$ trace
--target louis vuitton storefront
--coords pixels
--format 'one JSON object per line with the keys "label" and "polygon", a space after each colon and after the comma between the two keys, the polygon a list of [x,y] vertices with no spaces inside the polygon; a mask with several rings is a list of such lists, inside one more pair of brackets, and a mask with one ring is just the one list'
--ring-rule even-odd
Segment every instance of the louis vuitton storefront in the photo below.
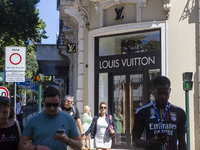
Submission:
{"label": "louis vuitton storefront", "polygon": [[[64,45],[71,43],[76,43],[77,47],[77,52],[69,55],[69,94],[75,95],[76,104],[79,109],[81,115],[84,113],[83,108],[86,104],[90,106],[93,117],[99,113],[99,102],[104,101],[108,106],[108,114],[112,114],[117,121],[118,130],[113,142],[112,149],[138,149],[133,146],[131,133],[134,122],[134,114],[137,108],[148,103],[154,99],[151,93],[152,86],[151,81],[156,75],[163,75],[168,77],[171,81],[171,92],[169,101],[185,110],[185,92],[183,89],[182,72],[193,72],[193,76],[194,86],[192,91],[190,91],[190,125],[191,149],[199,149],[200,142],[199,113],[200,107],[199,84],[200,86],[199,70],[199,40],[199,17],[198,13],[200,6],[197,6],[197,1],[182,0],[181,2],[177,1],[163,0],[58,0],[60,13],[60,18],[67,28],[62,27],[59,38],[64,40]],[[66,56],[65,47],[61,45],[60,52]]]}
{"label": "louis vuitton storefront", "polygon": [[[113,148],[121,149],[122,148],[128,149],[129,148],[133,148],[132,140],[132,136],[131,132],[133,127],[134,121],[134,114],[136,109],[148,103],[154,99],[151,93],[151,80],[156,76],[161,74],[162,70],[161,68],[162,62],[161,60],[164,50],[162,50],[163,46],[161,40],[161,33],[162,29],[158,27],[158,28],[147,29],[143,30],[139,30],[132,32],[128,32],[117,34],[104,35],[100,36],[96,36],[93,38],[94,44],[94,65],[95,71],[94,78],[95,108],[99,108],[99,103],[103,101],[107,103],[109,107],[108,112],[109,114],[113,114],[113,116],[117,122],[117,133],[113,141]],[[95,109],[95,114],[99,114],[98,109]]]}

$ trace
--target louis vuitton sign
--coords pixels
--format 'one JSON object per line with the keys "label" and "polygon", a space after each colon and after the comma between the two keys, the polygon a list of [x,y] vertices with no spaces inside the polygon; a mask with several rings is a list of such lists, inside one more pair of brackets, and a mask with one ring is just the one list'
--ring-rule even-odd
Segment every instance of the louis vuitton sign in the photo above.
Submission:
{"label": "louis vuitton sign", "polygon": [[157,50],[157,52],[151,52],[136,54],[132,54],[126,55],[128,54],[122,55],[108,56],[102,57],[98,57],[96,60],[96,71],[99,72],[120,72],[121,70],[126,71],[130,71],[130,69],[137,70],[137,71],[141,70],[158,69],[160,68],[160,54]]}
{"label": "louis vuitton sign", "polygon": [[116,20],[120,20],[124,18],[123,11],[124,7],[120,7],[122,8],[115,8],[116,16],[115,20],[118,21]]}
{"label": "louis vuitton sign", "polygon": [[67,43],[67,53],[76,53],[76,44],[74,43]]}

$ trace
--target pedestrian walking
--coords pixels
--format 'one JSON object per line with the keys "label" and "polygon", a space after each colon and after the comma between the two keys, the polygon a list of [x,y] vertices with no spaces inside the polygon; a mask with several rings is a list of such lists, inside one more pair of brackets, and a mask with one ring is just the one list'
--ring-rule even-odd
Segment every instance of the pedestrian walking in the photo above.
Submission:
{"label": "pedestrian walking", "polygon": [[0,133],[1,137],[0,138],[0,150],[18,150],[18,145],[21,135],[21,131],[23,130],[23,126],[17,121],[18,120],[14,121],[14,110],[10,103],[9,98],[0,96]]}
{"label": "pedestrian walking", "polygon": [[[163,76],[159,76],[154,79],[153,85],[154,91],[153,93],[155,97],[155,101],[143,106],[136,111],[135,116],[133,131],[133,142],[136,147],[146,148],[146,150],[187,150],[187,146],[185,141],[186,125],[186,115],[183,109],[168,102],[171,90],[170,85],[171,85],[170,81],[167,77]],[[142,134],[145,129],[145,139],[141,139]]]}
{"label": "pedestrian walking", "polygon": [[[83,129],[84,133],[88,130],[92,122],[91,109],[87,104],[85,107],[84,105],[84,113],[82,117],[83,123]],[[90,135],[88,134],[84,140],[82,140],[82,142],[83,148],[81,149],[86,150],[88,150],[86,149],[91,150],[90,146],[89,145],[89,143]]]}
{"label": "pedestrian walking", "polygon": [[[67,146],[68,145],[74,149],[77,150],[81,150],[82,146],[80,137],[79,136],[75,121],[72,117],[65,113],[59,110],[59,106],[61,103],[60,96],[60,92],[58,88],[50,86],[44,92],[44,97],[42,101],[42,102],[44,106],[44,111],[30,118],[25,126],[22,136],[19,143],[19,150],[66,150]],[[29,143],[31,139],[32,143]]]}
{"label": "pedestrian walking", "polygon": [[18,121],[23,125],[23,102],[19,100],[21,99],[18,97],[16,97],[17,102],[16,105],[16,116]]}
{"label": "pedestrian walking", "polygon": [[[100,105],[100,114],[94,117],[92,122],[88,130],[85,132],[84,137],[85,138],[90,132],[92,140],[94,138],[96,150],[109,150],[111,148],[112,144],[112,139],[111,135],[115,134],[117,127],[113,117],[111,120],[110,115],[106,115],[107,107],[105,102],[101,102]],[[111,126],[114,128],[112,129],[108,128]]]}
{"label": "pedestrian walking", "polygon": [[64,98],[64,105],[62,107],[62,111],[68,114],[74,118],[77,124],[77,126],[79,129],[79,131],[81,135],[81,139],[83,140],[83,136],[82,135],[84,134],[81,120],[79,113],[79,111],[77,107],[75,106],[74,105],[74,97],[70,95],[66,95]]}

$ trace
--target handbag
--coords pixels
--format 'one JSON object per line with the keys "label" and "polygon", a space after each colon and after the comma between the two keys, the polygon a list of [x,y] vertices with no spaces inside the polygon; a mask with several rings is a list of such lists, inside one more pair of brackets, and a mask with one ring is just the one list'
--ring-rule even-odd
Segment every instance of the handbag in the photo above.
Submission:
{"label": "handbag", "polygon": [[110,137],[114,137],[115,135],[115,133],[111,133],[111,130],[113,130],[112,117],[112,115],[109,115],[109,118],[111,123],[109,127],[109,133]]}

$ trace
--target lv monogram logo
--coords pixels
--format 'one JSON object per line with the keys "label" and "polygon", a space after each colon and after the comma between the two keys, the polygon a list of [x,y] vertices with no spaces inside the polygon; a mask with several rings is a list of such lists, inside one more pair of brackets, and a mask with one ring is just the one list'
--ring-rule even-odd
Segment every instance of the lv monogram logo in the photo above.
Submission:
{"label": "lv monogram logo", "polygon": [[119,20],[124,18],[124,16],[122,14],[124,7],[123,7],[119,9],[117,8],[115,8],[116,16],[115,20]]}
{"label": "lv monogram logo", "polygon": [[68,53],[72,53],[76,52],[76,44],[70,44],[72,43],[68,44],[67,45],[67,51]]}

